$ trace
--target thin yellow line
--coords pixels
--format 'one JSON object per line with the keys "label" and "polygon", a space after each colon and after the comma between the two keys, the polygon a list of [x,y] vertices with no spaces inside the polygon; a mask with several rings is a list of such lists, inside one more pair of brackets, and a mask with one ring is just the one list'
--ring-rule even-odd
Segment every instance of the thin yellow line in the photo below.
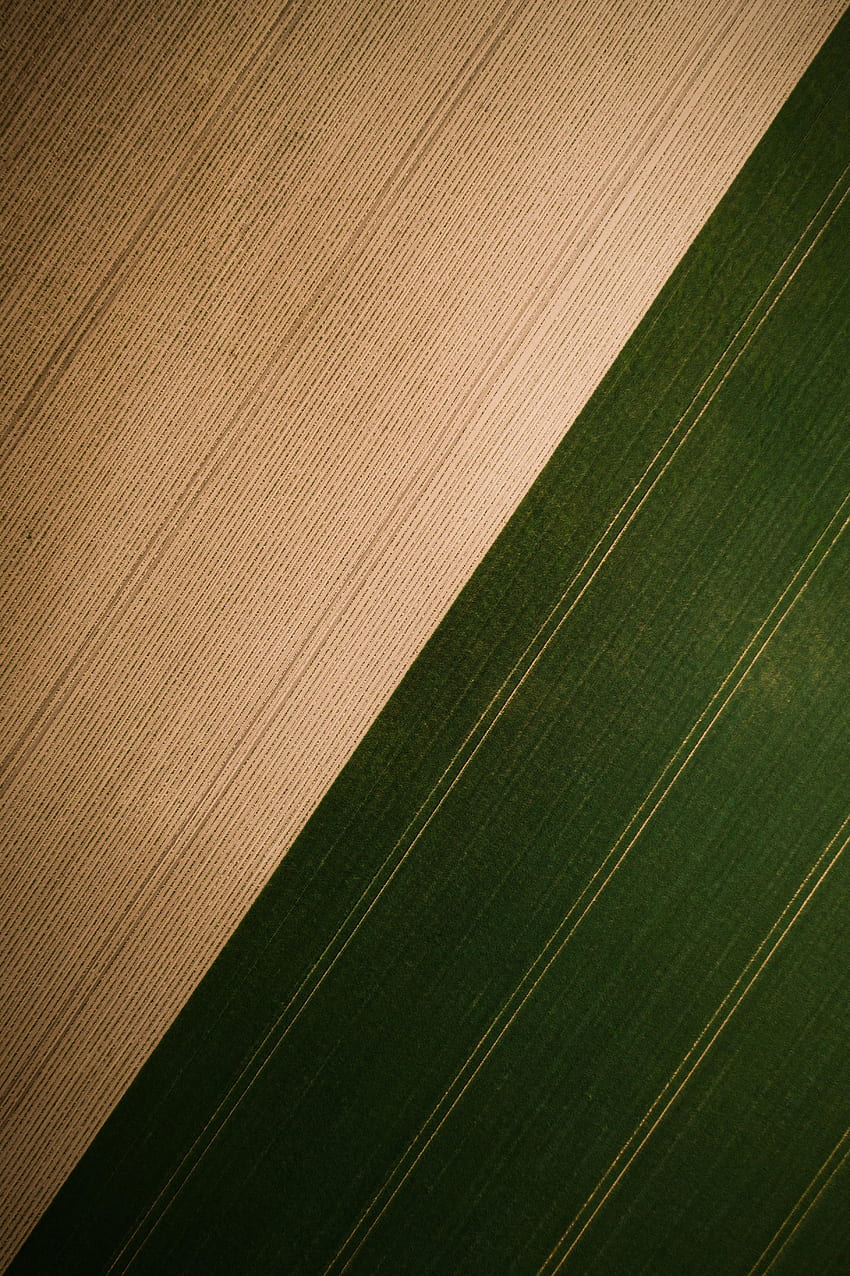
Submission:
{"label": "thin yellow line", "polygon": [[[729,1010],[715,1028],[718,1019],[785,917],[850,823],[848,814],[750,959],[742,972],[620,1151],[609,1166],[539,1270],[539,1276],[546,1272],[557,1273],[563,1265],[664,1117],[684,1089],[798,920],[850,843],[850,838],[846,838],[803,900]],[[597,1201],[566,1249],[559,1255],[560,1250],[610,1176],[630,1149],[628,1158]],[[682,1079],[678,1079],[698,1049],[700,1052]],[[658,1112],[659,1106],[674,1084],[675,1089]],[[634,1147],[635,1141],[649,1121],[653,1121]],[[700,1051],[703,1040],[713,1028],[713,1034]]]}
{"label": "thin yellow line", "polygon": [[[847,164],[761,293],[665,439],[585,559],[475,723],[385,859],[237,1077],[108,1269],[111,1273],[193,1152],[317,972],[384,872],[394,856],[461,754],[555,615],[679,429],[696,402],[826,206],[850,168]],[[580,590],[504,701],[458,772],[346,938],[229,1111],[213,1137],[188,1173],[193,1173],[220,1132],[313,997],[466,770],[496,724],[600,570],[754,338],[817,243],[850,191],[848,187],[707,399]],[[124,1270],[135,1260],[133,1255]]]}
{"label": "thin yellow line", "polygon": [[850,1158],[850,1146],[845,1150],[844,1154],[833,1168],[815,1195],[806,1206],[767,1265],[763,1267],[761,1265],[829,1165],[850,1137],[850,1127],[848,1127],[773,1236],[754,1264],[748,1276],[754,1276],[759,1271],[766,1273],[772,1269],[785,1249],[820,1199],[836,1175]]}
{"label": "thin yellow line", "polygon": [[[359,1231],[385,1190],[423,1135],[443,1104],[518,996],[520,1000],[420,1149],[364,1233],[342,1270],[348,1265],[376,1224],[519,1013],[631,851],[679,777],[707,736],[731,699],[808,586],[820,566],[850,522],[850,515],[845,519],[820,558],[777,620],[736,683],[716,710],[601,883],[564,936],[563,929],[572,919],[588,892],[603,872],[644,810],[693,739],[738,670],[784,602],[850,500],[848,493],[764,620],[676,751],[665,766],[656,782],[583,889],[558,927],[477,1044],[385,1181],[368,1205],[325,1271],[329,1272]],[[545,957],[545,963],[525,992],[525,986]]]}

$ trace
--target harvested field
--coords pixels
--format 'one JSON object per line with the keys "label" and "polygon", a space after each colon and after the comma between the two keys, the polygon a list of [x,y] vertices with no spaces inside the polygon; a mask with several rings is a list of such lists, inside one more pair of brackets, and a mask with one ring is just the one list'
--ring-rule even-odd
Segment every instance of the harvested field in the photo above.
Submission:
{"label": "harvested field", "polygon": [[843,20],[683,260],[683,255],[838,19],[842,5],[782,0],[669,4],[187,4],[151,7],[69,2],[9,10],[1,145],[7,167],[4,464],[3,863],[2,1258],[10,1258],[100,1128],[101,1132],[18,1258],[17,1272],[170,1271],[737,1271],[777,1259],[800,1271],[842,1270],[841,1231],[827,1213],[845,1167],[847,818],[850,321],[850,24]]}

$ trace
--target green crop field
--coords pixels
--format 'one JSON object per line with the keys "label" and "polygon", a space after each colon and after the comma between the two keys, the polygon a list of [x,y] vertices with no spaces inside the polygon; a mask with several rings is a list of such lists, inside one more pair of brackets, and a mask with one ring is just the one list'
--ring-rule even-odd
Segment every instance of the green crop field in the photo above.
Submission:
{"label": "green crop field", "polygon": [[850,962],[850,283],[850,19],[843,19],[589,404],[253,908],[19,1255],[13,1272],[694,1273],[850,1271]]}

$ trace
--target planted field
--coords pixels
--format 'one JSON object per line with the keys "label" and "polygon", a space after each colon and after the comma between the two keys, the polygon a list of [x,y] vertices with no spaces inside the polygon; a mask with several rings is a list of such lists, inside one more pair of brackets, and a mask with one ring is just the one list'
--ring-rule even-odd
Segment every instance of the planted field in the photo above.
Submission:
{"label": "planted field", "polygon": [[842,1206],[850,1179],[850,783],[850,20],[842,20],[577,421],[20,1254],[14,1272],[259,1272],[822,1273],[847,1271],[850,1254]]}
{"label": "planted field", "polygon": [[0,1263],[13,1254],[237,924],[561,438],[838,17],[843,1],[751,0],[733,11],[721,0],[679,7],[634,0],[597,7],[584,4],[258,3],[171,0],[146,8],[108,0],[10,0],[0,34],[0,154],[4,165],[3,432],[0,822]]}
{"label": "planted field", "polygon": [[[115,0],[9,0],[0,16],[0,160],[3,164],[2,253],[2,625],[0,643],[0,1266],[11,1258],[236,927],[564,435],[839,17],[844,0],[727,0],[469,3],[167,0],[146,7]],[[409,819],[407,780],[426,791],[498,683],[563,582],[564,535],[583,545],[656,437],[641,423],[626,451],[612,434],[608,459],[595,449],[612,424],[601,420],[578,440],[571,524],[522,534],[527,602],[506,597],[473,636],[455,619],[456,646],[429,664],[400,729],[394,708],[380,732],[413,730],[394,818]],[[350,869],[333,856],[322,886],[330,919],[373,861],[352,843]],[[784,186],[774,213],[796,225]],[[511,592],[513,578],[497,566],[494,590]]]}

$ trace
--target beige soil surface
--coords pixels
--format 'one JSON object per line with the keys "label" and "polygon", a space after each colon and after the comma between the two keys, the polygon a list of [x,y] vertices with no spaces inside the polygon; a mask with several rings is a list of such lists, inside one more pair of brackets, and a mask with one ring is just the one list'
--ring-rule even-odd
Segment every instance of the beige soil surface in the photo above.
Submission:
{"label": "beige soil surface", "polygon": [[4,171],[3,425],[2,912],[0,1200],[5,1203],[0,1259],[9,1258],[219,950],[604,373],[840,14],[838,0],[628,0],[288,3],[253,0],[166,0],[146,6],[108,0],[21,0],[6,7],[0,124]]}

